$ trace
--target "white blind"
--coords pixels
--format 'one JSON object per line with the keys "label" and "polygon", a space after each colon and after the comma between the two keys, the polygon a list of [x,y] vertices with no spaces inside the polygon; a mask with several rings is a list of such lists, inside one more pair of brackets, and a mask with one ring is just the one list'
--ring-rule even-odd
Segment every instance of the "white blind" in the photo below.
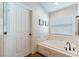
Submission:
{"label": "white blind", "polygon": [[73,32],[74,26],[75,22],[74,24],[76,13],[77,15],[77,6],[75,7],[76,6],[71,6],[73,7],[66,8],[58,11],[50,14],[50,32],[53,34],[66,35],[73,35],[73,34],[74,30]]}
{"label": "white blind", "polygon": [[51,28],[52,32],[52,33],[57,34],[70,35],[74,34],[73,33],[73,24],[72,26],[73,20],[72,22],[73,18],[70,16],[71,17],[67,16],[69,17],[65,16],[67,17],[62,17],[58,19],[59,18],[55,18],[52,22]]}

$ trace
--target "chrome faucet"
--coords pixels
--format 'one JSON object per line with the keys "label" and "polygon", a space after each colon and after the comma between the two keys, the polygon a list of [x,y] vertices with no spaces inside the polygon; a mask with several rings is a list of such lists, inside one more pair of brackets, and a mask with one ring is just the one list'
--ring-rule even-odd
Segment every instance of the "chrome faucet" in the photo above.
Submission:
{"label": "chrome faucet", "polygon": [[65,44],[69,46],[69,50],[71,51],[71,46],[70,42],[68,42]]}

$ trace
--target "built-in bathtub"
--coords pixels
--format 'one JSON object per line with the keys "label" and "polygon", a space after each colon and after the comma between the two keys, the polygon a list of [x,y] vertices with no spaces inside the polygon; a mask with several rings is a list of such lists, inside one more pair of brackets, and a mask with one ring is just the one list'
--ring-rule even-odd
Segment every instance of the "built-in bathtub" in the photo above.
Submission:
{"label": "built-in bathtub", "polygon": [[[56,56],[56,54],[59,54],[57,56],[63,57],[64,56],[78,56],[77,53],[76,44],[69,43],[71,44],[71,49],[70,51],[68,45],[65,44],[68,42],[57,40],[47,40],[39,43],[38,44],[38,52],[46,56]],[[67,50],[64,48],[67,47]],[[75,50],[72,49],[75,48]]]}

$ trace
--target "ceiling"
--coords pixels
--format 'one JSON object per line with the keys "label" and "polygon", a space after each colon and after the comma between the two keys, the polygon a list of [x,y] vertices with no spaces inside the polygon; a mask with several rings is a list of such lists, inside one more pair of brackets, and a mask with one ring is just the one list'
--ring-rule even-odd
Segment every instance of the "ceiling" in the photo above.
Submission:
{"label": "ceiling", "polygon": [[65,8],[71,5],[76,4],[78,3],[76,2],[59,2],[55,4],[55,2],[40,2],[41,6],[48,12],[52,12],[60,9]]}

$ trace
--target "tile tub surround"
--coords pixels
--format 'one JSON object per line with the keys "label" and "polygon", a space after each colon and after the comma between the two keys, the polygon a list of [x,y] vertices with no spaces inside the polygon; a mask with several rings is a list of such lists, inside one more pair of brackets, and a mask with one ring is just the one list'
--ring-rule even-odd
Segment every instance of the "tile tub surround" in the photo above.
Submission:
{"label": "tile tub surround", "polygon": [[[57,44],[54,39],[54,41],[53,40],[48,40],[48,41],[52,41],[52,45],[50,45],[50,43],[48,44],[46,42],[47,42],[47,40],[38,44],[38,50],[39,52],[44,53],[46,54],[46,52],[44,52],[42,50],[39,49],[42,49],[42,47],[48,48],[46,50],[49,50],[50,52],[47,52],[48,54],[46,56],[50,56],[49,54],[52,54],[52,53],[49,53],[55,51],[64,54],[64,55],[72,56],[73,58],[74,56],[79,56],[77,55],[77,52],[73,52],[73,51],[71,52],[70,51],[66,51],[64,50],[64,46],[62,47],[60,44],[56,46],[55,46]],[[55,42],[56,44],[53,44]],[[60,42],[63,43],[63,42]],[[61,44],[64,45],[64,44]],[[42,46],[42,47],[39,46]],[[61,48],[60,48],[61,47]],[[45,50],[45,49],[44,49]],[[42,51],[42,52],[41,51]],[[51,56],[52,56],[52,55]]]}
{"label": "tile tub surround", "polygon": [[72,42],[70,43],[76,44],[77,42],[77,38],[78,40],[77,36],[70,36],[58,35],[54,35],[50,34],[48,37],[49,40],[58,40],[68,42]]}

